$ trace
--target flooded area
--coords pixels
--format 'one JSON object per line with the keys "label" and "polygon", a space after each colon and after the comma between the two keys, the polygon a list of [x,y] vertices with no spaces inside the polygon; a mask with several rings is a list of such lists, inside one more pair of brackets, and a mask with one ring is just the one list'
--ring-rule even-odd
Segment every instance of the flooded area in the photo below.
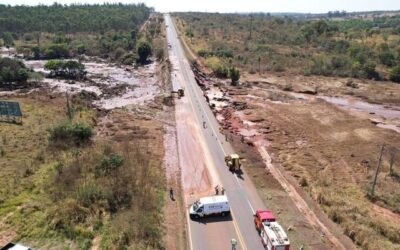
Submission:
{"label": "flooded area", "polygon": [[[155,75],[157,63],[153,62],[147,65],[137,68],[130,66],[121,66],[103,61],[96,58],[85,58],[89,61],[84,61],[85,71],[87,72],[86,79],[81,81],[57,79],[58,78],[44,78],[40,83],[48,85],[53,92],[63,92],[77,93],[84,91],[94,93],[98,98],[94,105],[107,110],[118,108],[130,105],[143,105],[154,100],[157,95],[161,93],[160,87]],[[45,76],[51,72],[43,68],[48,60],[22,60],[28,68]],[[1,48],[0,55],[16,58],[16,52],[14,48]],[[0,92],[0,96],[9,92]]]}
{"label": "flooded area", "polygon": [[359,100],[348,97],[334,97],[322,96],[318,96],[318,98],[330,103],[350,110],[364,112],[372,113],[387,119],[396,119],[400,120],[400,107],[393,107],[384,105],[374,104],[369,103]]}

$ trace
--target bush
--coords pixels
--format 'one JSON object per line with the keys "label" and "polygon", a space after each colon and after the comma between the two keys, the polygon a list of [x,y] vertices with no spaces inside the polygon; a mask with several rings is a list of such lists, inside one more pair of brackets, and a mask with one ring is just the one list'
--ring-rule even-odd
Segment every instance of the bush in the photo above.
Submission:
{"label": "bush", "polygon": [[229,75],[231,79],[231,83],[232,85],[236,85],[240,78],[240,71],[234,67],[231,67],[229,70]]}
{"label": "bush", "polygon": [[28,70],[22,62],[14,59],[8,58],[0,58],[0,84],[5,83],[9,84],[12,83],[22,83],[26,82],[29,76],[29,74]]}
{"label": "bush", "polygon": [[49,130],[50,136],[50,140],[53,142],[66,144],[67,145],[72,143],[76,145],[79,145],[89,141],[92,138],[93,134],[92,128],[87,125],[80,123],[63,123]]}
{"label": "bush", "polygon": [[368,62],[363,66],[363,70],[365,74],[365,77],[369,79],[379,80],[380,78],[379,73],[375,70],[376,64],[372,62]]}
{"label": "bush", "polygon": [[139,56],[139,62],[143,64],[147,62],[148,57],[152,54],[152,50],[151,46],[149,42],[145,41],[141,40],[143,41],[139,41],[137,48],[137,52]]}
{"label": "bush", "polygon": [[136,61],[138,60],[136,56],[137,55],[132,54],[134,53],[130,53],[126,55],[125,55],[123,59],[122,58],[122,63],[126,65],[131,65]]}
{"label": "bush", "polygon": [[86,46],[84,44],[80,44],[76,47],[76,51],[78,55],[81,55],[86,53]]}
{"label": "bush", "polygon": [[42,58],[45,59],[53,59],[68,58],[70,57],[70,53],[68,48],[67,45],[63,44],[51,44],[43,49],[43,53]]}
{"label": "bush", "polygon": [[390,70],[390,80],[394,82],[400,83],[400,65],[399,65],[395,67]]}
{"label": "bush", "polygon": [[82,79],[87,74],[84,70],[84,65],[81,63],[77,61],[73,60],[66,61],[56,60],[50,60],[45,64],[44,68],[51,71],[49,76],[57,76],[64,77],[68,79]]}
{"label": "bush", "polygon": [[123,157],[117,154],[112,154],[109,156],[103,156],[100,163],[96,168],[96,170],[102,174],[107,175],[124,165],[124,161]]}
{"label": "bush", "polygon": [[227,78],[229,75],[229,71],[227,67],[221,62],[219,58],[215,57],[210,57],[206,59],[206,65],[211,68],[211,69],[216,77],[223,78]]}
{"label": "bush", "polygon": [[99,200],[103,197],[101,188],[98,186],[92,183],[88,183],[81,186],[79,187],[76,192],[76,200],[77,200],[79,204],[83,205],[85,207],[89,207],[94,203]]}

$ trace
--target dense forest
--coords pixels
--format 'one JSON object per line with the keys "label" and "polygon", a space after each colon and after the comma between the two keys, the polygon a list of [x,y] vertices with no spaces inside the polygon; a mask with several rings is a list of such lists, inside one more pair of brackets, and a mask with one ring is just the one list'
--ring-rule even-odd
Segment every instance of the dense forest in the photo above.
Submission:
{"label": "dense forest", "polygon": [[21,33],[38,31],[41,32],[55,33],[60,32],[66,34],[80,32],[91,32],[100,33],[113,30],[116,31],[129,31],[141,25],[148,17],[152,9],[147,7],[143,4],[127,4],[129,5],[119,4],[89,5],[63,5],[55,3],[51,6],[41,5],[32,7],[24,6],[13,6],[0,5],[0,33],[7,32]]}
{"label": "dense forest", "polygon": [[364,19],[346,19],[342,20],[324,19],[307,20],[290,17],[274,17],[262,14],[245,15],[235,14],[181,13],[177,15],[182,20],[178,23],[184,31],[187,39],[198,54],[214,71],[217,75],[233,65],[250,73],[264,72],[269,71],[319,75],[364,78],[379,80],[384,79],[399,81],[400,45],[400,15],[386,16]]}
{"label": "dense forest", "polygon": [[[50,6],[41,5],[32,7],[26,6],[10,6],[0,5],[0,46],[16,47],[17,51],[27,59],[65,59],[81,55],[98,56],[131,65],[135,60],[143,62],[139,55],[137,45],[146,45],[150,42],[151,37],[142,36],[139,30],[154,10],[142,4],[113,4],[91,5],[63,5],[55,3]],[[151,32],[154,36],[155,31]],[[138,39],[142,42],[137,43]]]}

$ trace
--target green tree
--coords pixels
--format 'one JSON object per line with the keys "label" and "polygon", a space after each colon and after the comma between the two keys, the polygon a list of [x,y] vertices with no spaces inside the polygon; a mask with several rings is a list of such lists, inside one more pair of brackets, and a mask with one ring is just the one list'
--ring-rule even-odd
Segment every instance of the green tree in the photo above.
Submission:
{"label": "green tree", "polygon": [[379,80],[380,78],[379,73],[375,70],[376,64],[372,62],[367,62],[363,67],[363,69],[365,73],[365,77],[369,79]]}
{"label": "green tree", "polygon": [[144,63],[147,61],[148,57],[152,54],[152,50],[151,46],[149,42],[141,40],[138,44],[137,50],[139,57],[139,62],[143,64]]}
{"label": "green tree", "polygon": [[14,40],[12,34],[9,32],[4,32],[2,36],[4,44],[7,48],[14,45]]}
{"label": "green tree", "polygon": [[21,68],[16,72],[15,79],[17,82],[26,82],[29,76],[29,74],[27,70],[23,68]]}
{"label": "green tree", "polygon": [[400,65],[393,67],[390,71],[390,80],[394,82],[400,83]]}
{"label": "green tree", "polygon": [[229,70],[229,76],[231,80],[231,84],[233,85],[237,85],[238,82],[240,78],[240,71],[234,67],[231,67]]}
{"label": "green tree", "polygon": [[85,69],[83,64],[77,61],[73,60],[66,61],[56,60],[50,60],[45,64],[44,68],[47,70],[51,71],[49,76],[57,76],[64,77],[68,79],[80,79],[84,77],[86,73],[84,70]]}

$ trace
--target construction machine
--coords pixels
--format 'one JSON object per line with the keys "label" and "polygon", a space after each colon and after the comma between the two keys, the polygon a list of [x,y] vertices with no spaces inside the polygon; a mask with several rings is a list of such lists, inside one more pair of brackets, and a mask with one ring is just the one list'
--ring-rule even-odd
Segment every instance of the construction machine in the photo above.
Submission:
{"label": "construction machine", "polygon": [[225,160],[226,164],[230,171],[235,172],[240,171],[241,165],[240,159],[239,155],[235,154],[233,154],[225,156]]}
{"label": "construction machine", "polygon": [[184,90],[185,89],[182,88],[178,89],[178,95],[179,97],[183,97],[184,95]]}

